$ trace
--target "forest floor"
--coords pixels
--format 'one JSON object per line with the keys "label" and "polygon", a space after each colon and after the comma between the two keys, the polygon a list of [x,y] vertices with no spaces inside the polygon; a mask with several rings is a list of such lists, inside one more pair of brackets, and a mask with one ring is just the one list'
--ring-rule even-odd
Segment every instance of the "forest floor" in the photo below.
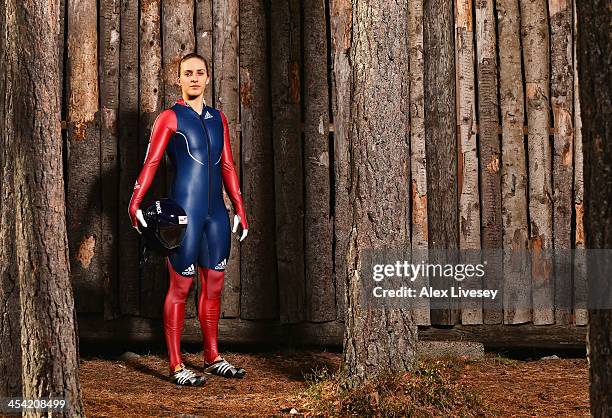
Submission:
{"label": "forest floor", "polygon": [[[349,415],[386,415],[383,409],[373,409],[379,412],[355,412],[355,397],[338,398],[335,394],[339,386],[332,375],[339,369],[341,353],[321,351],[300,351],[284,349],[272,352],[226,353],[225,357],[233,363],[247,369],[245,379],[233,380],[211,376],[201,388],[176,387],[167,381],[167,364],[164,355],[147,354],[125,361],[109,358],[97,358],[87,354],[81,358],[80,376],[87,417],[193,417],[291,416],[312,415]],[[426,393],[430,396],[463,397],[442,407],[447,409],[412,409],[414,415],[460,415],[471,414],[493,416],[589,416],[588,375],[587,361],[583,358],[564,358],[548,360],[535,359],[513,359],[494,353],[488,353],[483,360],[443,359],[436,361],[420,371],[425,380],[403,384],[403,398],[395,398],[396,403],[405,402],[406,393]],[[185,364],[193,369],[201,369],[201,352],[184,355]],[[384,403],[378,394],[365,394],[367,402]],[[423,392],[417,386],[428,385]],[[432,381],[439,386],[431,390]],[[437,370],[429,368],[434,363]]]}

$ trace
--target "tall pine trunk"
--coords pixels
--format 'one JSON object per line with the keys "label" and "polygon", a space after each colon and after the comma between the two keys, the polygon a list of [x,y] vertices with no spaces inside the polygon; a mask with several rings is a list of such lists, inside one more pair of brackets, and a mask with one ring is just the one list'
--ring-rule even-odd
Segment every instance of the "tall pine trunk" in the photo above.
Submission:
{"label": "tall pine trunk", "polygon": [[[353,38],[350,52],[353,69],[350,134],[350,149],[352,157],[350,165],[350,216],[351,225],[347,257],[347,311],[344,347],[344,369],[353,382],[361,382],[377,374],[412,369],[415,359],[417,330],[410,309],[373,309],[360,300],[367,274],[362,277],[362,267],[366,262],[368,249],[406,249],[410,242],[409,229],[409,177],[410,173],[408,141],[409,111],[408,44],[407,33],[407,4],[390,2],[383,0],[370,0],[353,3]],[[335,86],[341,92],[343,86]]]}
{"label": "tall pine trunk", "polygon": [[[20,77],[15,86],[14,114],[15,118],[15,139],[17,146],[15,165],[16,243],[20,290],[22,331],[21,338],[23,369],[23,396],[27,398],[54,397],[67,399],[68,407],[60,412],[62,416],[80,416],[84,413],[80,393],[78,367],[77,339],[72,289],[70,280],[62,160],[62,142],[60,120],[60,94],[57,35],[59,31],[59,1],[40,2],[29,0],[20,2],[16,12],[16,26],[8,30],[17,32],[19,43],[17,52],[21,73],[29,72],[30,77]],[[38,416],[33,411],[23,416]]]}
{"label": "tall pine trunk", "polygon": [[[609,29],[612,24],[612,12],[607,1],[577,1],[579,52],[580,105],[582,120],[582,136],[584,156],[585,206],[585,228],[587,249],[612,248],[612,120],[609,116],[612,112],[612,98],[609,93],[609,85],[612,78],[612,36]],[[594,309],[589,311],[588,351],[589,355],[591,388],[590,387],[591,413],[594,417],[608,417],[612,415],[612,314],[608,304],[607,309]],[[606,301],[609,305],[610,286],[609,277],[601,277],[601,273],[596,276],[589,275],[591,287],[607,295]]]}

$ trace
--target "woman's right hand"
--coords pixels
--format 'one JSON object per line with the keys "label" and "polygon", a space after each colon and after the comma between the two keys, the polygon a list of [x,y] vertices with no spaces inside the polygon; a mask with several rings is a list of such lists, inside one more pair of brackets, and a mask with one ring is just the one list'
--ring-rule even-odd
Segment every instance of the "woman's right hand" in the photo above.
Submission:
{"label": "woman's right hand", "polygon": [[139,228],[138,222],[142,226],[146,228],[147,224],[144,218],[142,211],[138,208],[135,212],[131,211],[130,212],[130,217],[132,224],[132,225],[137,231],[140,235],[142,233]]}

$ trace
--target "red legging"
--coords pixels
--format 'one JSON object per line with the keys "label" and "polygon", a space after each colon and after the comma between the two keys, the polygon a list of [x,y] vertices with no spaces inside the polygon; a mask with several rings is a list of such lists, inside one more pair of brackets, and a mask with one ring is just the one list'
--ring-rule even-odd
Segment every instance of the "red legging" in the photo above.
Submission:
{"label": "red legging", "polygon": [[[198,270],[201,283],[201,290],[198,305],[198,316],[203,337],[204,353],[204,359],[206,363],[211,363],[218,355],[217,343],[218,323],[220,312],[220,299],[224,278],[224,272],[199,267]],[[180,348],[180,340],[184,324],[185,310],[185,302],[193,281],[191,277],[182,276],[173,269],[171,263],[166,262],[170,278],[170,285],[165,299],[163,317],[165,335],[169,356],[170,368],[173,372],[176,366],[182,363]]]}

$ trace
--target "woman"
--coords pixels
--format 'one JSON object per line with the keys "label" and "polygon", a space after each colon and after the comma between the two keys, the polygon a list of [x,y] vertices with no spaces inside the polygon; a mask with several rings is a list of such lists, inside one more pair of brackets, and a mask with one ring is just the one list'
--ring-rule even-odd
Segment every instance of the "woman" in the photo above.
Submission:
{"label": "woman", "polygon": [[237,231],[239,223],[242,228],[241,242],[247,235],[248,227],[236,172],[231,151],[227,119],[222,112],[206,105],[203,99],[204,91],[210,80],[207,61],[198,54],[189,54],[180,61],[178,82],[183,96],[169,109],[163,111],[155,120],[143,168],[135,184],[129,207],[129,214],[132,224],[139,232],[138,223],[147,227],[139,207],[163,156],[166,151],[176,171],[170,195],[187,213],[188,223],[186,234],[180,247],[166,259],[171,284],[165,298],[163,319],[172,379],[178,385],[198,386],[204,382],[205,378],[186,368],[181,360],[180,342],[184,321],[186,298],[197,270],[201,282],[201,291],[198,303],[198,315],[203,337],[205,372],[226,377],[243,377],[246,372],[232,365],[220,356],[217,349],[218,322],[220,313],[220,299],[224,278],[224,272],[230,249],[230,227],[228,213],[223,200],[222,184],[230,197],[235,210],[233,233]]}

